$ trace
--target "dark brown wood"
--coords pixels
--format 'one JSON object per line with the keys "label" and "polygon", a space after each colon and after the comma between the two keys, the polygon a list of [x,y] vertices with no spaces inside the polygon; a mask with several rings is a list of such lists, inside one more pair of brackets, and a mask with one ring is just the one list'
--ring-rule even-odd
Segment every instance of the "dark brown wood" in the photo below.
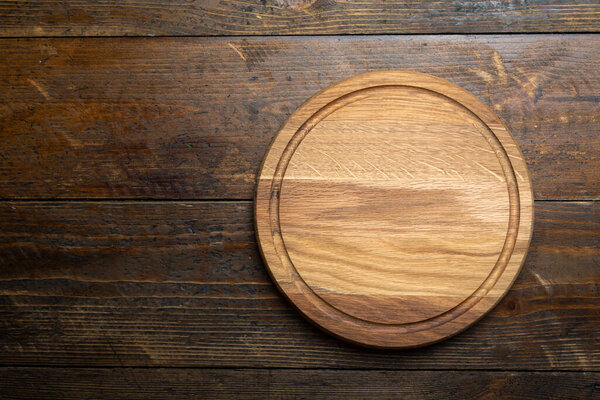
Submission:
{"label": "dark brown wood", "polygon": [[213,399],[296,399],[300,398],[321,399],[368,399],[379,398],[468,400],[473,399],[504,399],[508,398],[529,399],[591,399],[600,396],[600,373],[556,372],[500,372],[478,371],[395,371],[264,369],[165,369],[107,368],[103,369],[85,368],[78,369],[60,368],[14,368],[0,368],[0,390],[5,398],[66,399],[99,398],[136,399],[188,399],[192,398]]}
{"label": "dark brown wood", "polygon": [[[438,75],[474,93],[505,121],[525,155],[537,200],[600,200],[600,39],[600,3],[596,0],[544,0],[528,1],[440,0],[343,1],[329,0],[146,1],[97,2],[77,0],[0,2],[0,70],[0,366],[0,397],[5,398],[457,398],[600,398],[600,202],[537,202],[534,237],[525,266],[507,297],[480,323],[449,341],[420,350],[388,351],[361,349],[334,339],[307,323],[275,290],[263,266],[255,241],[251,202],[222,200],[251,200],[257,170],[270,141],[291,112],[315,92],[345,77],[372,70],[405,69]],[[349,34],[444,34],[487,34],[483,36],[341,36]],[[307,37],[250,37],[252,35],[339,35]],[[556,33],[551,35],[488,35],[492,33]],[[168,39],[124,36],[175,36]]]}
{"label": "dark brown wood", "polygon": [[315,92],[343,78],[369,70],[401,69],[421,71],[444,78],[470,91],[492,107],[516,138],[531,172],[536,199],[600,199],[600,95],[600,42],[595,35],[472,36],[368,37],[205,38],[0,40],[0,142],[0,198],[167,198],[171,199],[210,198],[251,199],[256,173],[269,142],[293,110]]}
{"label": "dark brown wood", "polygon": [[582,0],[567,2],[559,0],[521,1],[444,0],[438,1],[400,0],[385,1],[377,0],[355,1],[317,0],[164,1],[132,0],[105,3],[86,0],[70,0],[58,4],[42,1],[15,2],[11,1],[0,1],[0,34],[6,36],[31,36],[198,35],[267,35],[296,34],[455,33],[534,32],[573,32],[596,31],[600,29],[600,5],[595,0]]}
{"label": "dark brown wood", "polygon": [[533,241],[523,270],[505,299],[487,316],[467,331],[442,343],[422,349],[403,351],[383,351],[358,348],[330,337],[307,323],[275,290],[259,258],[253,233],[251,202],[120,202],[0,202],[0,363],[4,365],[113,366],[282,367],[421,369],[555,369],[592,371],[600,369],[600,349],[598,345],[600,261],[600,202],[537,202]]}

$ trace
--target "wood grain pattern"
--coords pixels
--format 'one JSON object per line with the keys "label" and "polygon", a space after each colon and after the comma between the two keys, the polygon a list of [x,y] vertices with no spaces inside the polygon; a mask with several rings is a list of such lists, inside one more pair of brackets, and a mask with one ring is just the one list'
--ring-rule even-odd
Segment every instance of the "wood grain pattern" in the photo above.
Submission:
{"label": "wood grain pattern", "polygon": [[273,136],[294,109],[319,90],[343,78],[371,70],[406,69],[434,74],[467,89],[492,107],[516,138],[531,172],[536,199],[594,199],[600,197],[600,68],[600,43],[594,35],[515,35],[475,37],[456,36],[374,37],[205,38],[0,40],[0,142],[0,198],[154,198],[179,199],[208,198],[251,199],[258,166]]}
{"label": "wood grain pattern", "polygon": [[447,0],[434,1],[400,0],[385,1],[377,0],[350,1],[336,0],[306,0],[170,1],[129,0],[109,3],[84,0],[70,0],[61,2],[58,6],[49,1],[0,1],[0,36],[77,36],[246,35],[335,34],[480,33],[509,32],[582,32],[599,30],[600,6],[596,0],[565,1],[559,0],[517,1]]}
{"label": "wood grain pattern", "polygon": [[418,350],[382,351],[359,348],[330,337],[306,322],[275,290],[260,259],[253,233],[252,203],[208,202],[1,202],[0,209],[0,361],[2,365],[109,366],[284,367],[422,369],[524,369],[593,371],[600,369],[600,348],[597,343],[600,314],[598,305],[599,273],[600,202],[536,202],[535,230],[527,260],[515,284],[498,306],[470,330],[439,344]]}
{"label": "wood grain pattern", "polygon": [[406,348],[437,342],[468,327],[500,301],[519,272],[528,247],[532,229],[532,191],[527,168],[515,141],[492,110],[471,94],[445,80],[429,75],[403,71],[379,71],[350,77],[319,92],[294,112],[271,143],[258,176],[255,210],[258,241],[267,266],[277,286],[307,318],[337,336],[368,346]]}
{"label": "wood grain pattern", "polygon": [[[598,398],[598,375],[600,369],[598,300],[600,216],[597,202],[538,202],[533,245],[521,274],[506,298],[475,327],[442,343],[421,350],[390,351],[368,350],[344,344],[306,323],[275,290],[261,262],[252,228],[251,203],[223,201],[251,199],[257,170],[272,137],[295,108],[315,92],[343,78],[372,70],[405,69],[435,74],[467,89],[493,108],[515,136],[531,172],[537,199],[600,199],[600,42],[597,35],[565,34],[600,32],[600,4],[595,0],[476,1],[359,0],[119,1],[0,1],[0,54],[0,199],[22,199],[17,202],[0,201],[0,366],[0,397],[5,398],[307,398],[532,398]],[[486,35],[481,36],[340,36],[348,34],[444,33]],[[187,37],[182,36],[277,35],[340,35],[307,37]],[[219,202],[149,200],[215,199]],[[127,38],[121,36],[174,36],[167,38]],[[58,39],[7,39],[27,36]],[[518,33],[556,33],[548,35],[514,35]],[[495,369],[548,371],[489,371]]]}
{"label": "wood grain pattern", "polygon": [[528,399],[590,399],[600,395],[600,373],[535,372],[435,371],[385,371],[269,369],[146,369],[126,368],[102,369],[86,368],[78,369],[56,368],[0,368],[0,390],[7,398],[66,399],[97,398],[130,399],[188,399],[192,398],[213,399],[296,399],[300,398],[321,399],[370,399],[374,398],[429,399],[443,399],[454,400],[509,398]]}

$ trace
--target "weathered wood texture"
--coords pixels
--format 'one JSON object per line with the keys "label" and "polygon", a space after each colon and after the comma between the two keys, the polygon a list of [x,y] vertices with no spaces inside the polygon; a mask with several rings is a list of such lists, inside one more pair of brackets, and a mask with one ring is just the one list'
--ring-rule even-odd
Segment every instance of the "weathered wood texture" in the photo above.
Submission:
{"label": "weathered wood texture", "polygon": [[205,38],[0,40],[0,142],[0,198],[98,198],[251,199],[257,170],[272,137],[294,109],[319,90],[343,78],[369,70],[404,69],[430,73],[446,79],[473,93],[493,108],[515,136],[531,172],[536,199],[600,199],[600,42],[595,35],[523,35],[474,37],[454,36],[397,37],[370,37]]}
{"label": "weathered wood texture", "polygon": [[399,351],[369,350],[346,344],[312,327],[275,290],[260,259],[253,234],[251,202],[61,202],[0,202],[0,365],[108,366],[307,367],[414,369],[555,369],[591,371],[600,369],[600,311],[598,307],[600,246],[600,202],[537,202],[534,237],[525,266],[512,289],[493,311],[465,332],[444,342],[423,349]]}
{"label": "weathered wood texture", "polygon": [[359,2],[340,0],[314,0],[166,1],[131,0],[116,2],[97,2],[86,0],[70,0],[56,3],[39,1],[0,1],[0,36],[80,36],[151,35],[273,35],[290,34],[457,33],[544,32],[587,32],[600,30],[600,4],[594,0],[565,1],[561,0],[507,1],[459,0],[424,1],[414,0],[368,0]]}
{"label": "weathered wood texture", "polygon": [[600,373],[546,372],[433,371],[372,371],[356,370],[240,369],[234,370],[212,369],[189,369],[83,368],[79,369],[59,368],[14,368],[0,368],[0,391],[5,399],[57,399],[107,398],[118,399],[188,399],[192,398],[213,399],[296,399],[300,398],[321,399],[371,399],[375,398],[428,399],[442,399],[452,400],[516,398],[524,400],[531,399],[590,399],[600,396]]}
{"label": "weathered wood texture", "polygon": [[409,348],[437,342],[465,329],[494,307],[518,275],[531,239],[533,219],[533,194],[526,164],[513,138],[493,111],[476,97],[448,81],[426,74],[402,71],[377,71],[350,77],[319,92],[294,112],[273,140],[264,159],[258,179],[255,203],[256,232],[262,255],[278,288],[312,321],[337,336],[355,343],[384,348]]}

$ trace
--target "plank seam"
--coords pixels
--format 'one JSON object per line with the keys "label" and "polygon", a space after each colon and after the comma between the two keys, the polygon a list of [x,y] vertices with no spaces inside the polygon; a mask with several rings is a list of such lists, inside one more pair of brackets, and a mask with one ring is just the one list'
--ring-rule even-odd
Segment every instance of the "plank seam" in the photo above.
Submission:
{"label": "plank seam", "polygon": [[496,31],[474,32],[424,32],[402,33],[366,33],[350,34],[346,33],[332,34],[258,34],[236,35],[163,35],[109,35],[103,36],[99,35],[81,36],[83,35],[69,36],[52,35],[42,36],[2,36],[0,33],[0,39],[5,40],[36,39],[110,39],[139,38],[155,39],[156,38],[205,38],[209,39],[216,38],[226,38],[230,39],[241,38],[267,38],[290,37],[300,38],[307,37],[349,37],[372,36],[474,36],[505,36],[528,35],[545,35],[549,36],[556,35],[595,35],[600,34],[600,30],[593,30],[589,31],[556,31],[508,32]]}

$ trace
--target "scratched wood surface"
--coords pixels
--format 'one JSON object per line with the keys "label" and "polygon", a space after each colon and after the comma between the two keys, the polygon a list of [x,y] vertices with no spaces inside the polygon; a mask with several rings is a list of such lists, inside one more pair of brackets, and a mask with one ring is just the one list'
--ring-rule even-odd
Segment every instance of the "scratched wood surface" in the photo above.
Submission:
{"label": "scratched wood surface", "polygon": [[277,286],[304,315],[327,331],[354,343],[383,348],[408,348],[434,343],[462,331],[490,310],[504,295],[519,272],[530,242],[533,218],[531,181],[522,154],[505,126],[487,105],[460,87],[432,75],[403,71],[377,71],[350,77],[319,92],[294,112],[272,141],[259,172],[255,202],[256,234],[265,263]]}
{"label": "scratched wood surface", "polygon": [[350,1],[344,0],[288,0],[188,1],[184,0],[168,1],[129,0],[109,3],[84,0],[68,0],[56,4],[42,0],[32,1],[0,1],[0,36],[100,36],[223,35],[358,34],[456,33],[531,32],[581,32],[598,31],[600,26],[600,4],[595,0],[566,1],[562,0],[513,1],[442,0],[436,1],[402,0],[383,1],[377,0]]}
{"label": "scratched wood surface", "polygon": [[598,291],[600,279],[598,238],[600,234],[600,205],[596,202],[536,202],[534,233],[526,264],[509,293],[486,317],[465,332],[436,345],[420,349],[399,351],[373,350],[349,345],[324,333],[303,319],[275,289],[261,260],[253,232],[252,202],[4,202],[0,203],[0,262],[0,344],[2,365],[106,366],[253,367],[287,368],[482,369],[597,371],[600,367]]}
{"label": "scratched wood surface", "polygon": [[263,399],[267,398],[286,399],[308,398],[313,399],[367,399],[380,398],[469,400],[473,399],[518,398],[523,400],[544,398],[549,399],[562,398],[566,392],[569,399],[591,399],[598,394],[599,373],[535,372],[520,373],[475,371],[466,373],[451,371],[345,371],[341,370],[221,369],[104,369],[84,368],[80,369],[56,368],[0,368],[0,391],[11,390],[14,397],[44,399],[118,398],[131,399],[199,398],[206,399]]}
{"label": "scratched wood surface", "polygon": [[[477,1],[338,1],[330,0],[149,1],[96,2],[75,0],[61,1],[0,1],[0,175],[0,398],[208,398],[363,397],[476,398],[599,398],[599,353],[600,211],[600,68],[600,6],[596,0]],[[254,232],[251,199],[260,162],[273,136],[294,110],[314,93],[345,77],[379,69],[406,69],[437,75],[470,91],[494,110],[514,135],[533,178],[536,216],[533,239],[524,267],[506,298],[474,327],[440,344],[418,350],[388,351],[362,349],[334,339],[307,323],[277,292],[260,258]]]}
{"label": "scratched wood surface", "polygon": [[152,38],[0,40],[0,139],[5,160],[0,169],[0,198],[140,198],[167,199],[251,199],[258,167],[271,139],[293,110],[316,92],[344,78],[370,70],[391,69],[417,70],[444,78],[468,90],[489,105],[507,125],[521,149],[530,170],[536,199],[599,199],[600,193],[600,42],[595,35],[514,35],[506,36],[431,36],[228,38]]}

